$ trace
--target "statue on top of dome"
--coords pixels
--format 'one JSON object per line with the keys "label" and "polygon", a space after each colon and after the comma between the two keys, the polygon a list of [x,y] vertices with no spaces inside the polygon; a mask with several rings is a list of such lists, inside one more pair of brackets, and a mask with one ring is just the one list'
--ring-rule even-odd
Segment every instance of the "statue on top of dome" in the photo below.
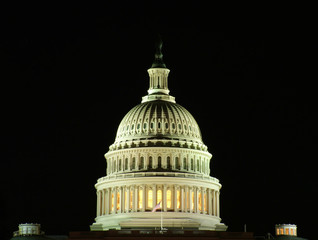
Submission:
{"label": "statue on top of dome", "polygon": [[162,47],[163,43],[162,39],[159,33],[158,36],[157,40],[155,44],[156,50],[155,55],[155,59],[151,67],[152,68],[166,68],[166,66],[164,62],[163,61]]}

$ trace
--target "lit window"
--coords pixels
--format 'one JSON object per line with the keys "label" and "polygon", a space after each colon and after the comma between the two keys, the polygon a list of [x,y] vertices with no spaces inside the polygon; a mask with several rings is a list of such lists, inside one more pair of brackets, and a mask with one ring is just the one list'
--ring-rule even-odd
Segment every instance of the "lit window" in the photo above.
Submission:
{"label": "lit window", "polygon": [[158,189],[160,190],[157,190],[157,203],[161,202],[162,200],[162,190]]}
{"label": "lit window", "polygon": [[148,190],[148,208],[152,208],[153,206],[153,191],[152,190]]}
{"label": "lit window", "polygon": [[283,235],[284,233],[284,229],[282,228],[280,228],[280,235]]}
{"label": "lit window", "polygon": [[192,190],[192,204],[191,209],[193,212],[194,208],[194,192]]}
{"label": "lit window", "polygon": [[181,207],[181,194],[180,190],[177,190],[177,209],[180,209]]}
{"label": "lit window", "polygon": [[141,209],[142,208],[143,194],[143,189],[139,189],[138,204],[138,208]]}
{"label": "lit window", "polygon": [[125,191],[124,198],[125,198],[124,203],[125,209],[127,212],[128,208],[127,210],[128,199],[128,195],[127,191]]}
{"label": "lit window", "polygon": [[205,192],[204,195],[204,212],[207,212],[207,197]]}
{"label": "lit window", "polygon": [[134,192],[130,191],[130,195],[129,204],[129,208],[132,209],[133,207],[133,193]]}
{"label": "lit window", "polygon": [[202,200],[201,191],[198,195],[198,203],[199,211],[202,211]]}
{"label": "lit window", "polygon": [[276,231],[276,235],[280,235],[280,234],[279,230],[281,229],[277,228]]}
{"label": "lit window", "polygon": [[190,201],[189,203],[190,199],[190,195],[189,197],[190,194],[188,190],[187,193],[187,210],[191,209],[190,208]]}
{"label": "lit window", "polygon": [[287,227],[285,230],[285,234],[288,235],[289,235],[289,229]]}
{"label": "lit window", "polygon": [[117,210],[119,210],[120,206],[120,194],[118,191],[117,196]]}
{"label": "lit window", "polygon": [[172,204],[172,195],[171,190],[167,190],[167,208],[171,208]]}
{"label": "lit window", "polygon": [[294,233],[293,229],[290,229],[291,233],[291,235],[294,235]]}

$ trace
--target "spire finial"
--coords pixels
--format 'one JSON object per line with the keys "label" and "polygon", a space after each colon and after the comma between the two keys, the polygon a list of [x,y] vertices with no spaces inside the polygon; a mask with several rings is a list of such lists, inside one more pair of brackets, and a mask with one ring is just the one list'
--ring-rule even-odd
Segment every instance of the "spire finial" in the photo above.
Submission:
{"label": "spire finial", "polygon": [[166,66],[163,61],[162,46],[163,44],[162,39],[159,33],[158,36],[157,40],[155,44],[156,50],[155,55],[155,59],[151,67],[152,68],[166,68]]}

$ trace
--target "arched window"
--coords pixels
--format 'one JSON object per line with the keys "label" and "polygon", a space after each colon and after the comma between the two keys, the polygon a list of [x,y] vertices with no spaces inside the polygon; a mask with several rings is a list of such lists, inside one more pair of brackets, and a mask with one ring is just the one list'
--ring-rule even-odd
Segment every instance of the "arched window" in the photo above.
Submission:
{"label": "arched window", "polygon": [[158,159],[158,168],[161,168],[161,156],[159,156]]}
{"label": "arched window", "polygon": [[136,163],[136,159],[134,156],[132,159],[131,169],[135,169]]}
{"label": "arched window", "polygon": [[168,155],[167,160],[167,168],[170,169],[171,168],[170,157]]}
{"label": "arched window", "polygon": [[175,167],[176,169],[180,169],[179,158],[177,157],[175,157]]}
{"label": "arched window", "polygon": [[128,170],[128,158],[126,158],[125,161],[125,170]]}
{"label": "arched window", "polygon": [[144,169],[144,157],[141,157],[140,160],[139,169]]}
{"label": "arched window", "polygon": [[153,168],[153,163],[151,155],[149,158],[149,169],[152,168]]}

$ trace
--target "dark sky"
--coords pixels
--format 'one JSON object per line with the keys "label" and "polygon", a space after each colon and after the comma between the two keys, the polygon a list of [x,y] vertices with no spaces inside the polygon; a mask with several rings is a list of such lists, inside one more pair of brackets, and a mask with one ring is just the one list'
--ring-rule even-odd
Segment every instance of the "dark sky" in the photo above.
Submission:
{"label": "dark sky", "polygon": [[249,10],[208,7],[194,0],[191,4],[162,3],[135,4],[124,2],[120,4],[59,6],[7,6],[1,16],[1,114],[2,118],[1,145],[0,238],[9,238],[19,223],[34,222],[41,223],[46,234],[66,234],[70,231],[87,231],[94,221],[96,204],[94,184],[98,178],[105,175],[106,165],[103,155],[114,140],[118,125],[126,113],[141,101],[141,97],[147,94],[148,84],[147,70],[153,62],[155,34],[161,33],[164,43],[163,47],[164,61],[171,71],[169,77],[169,88],[176,101],[190,111],[200,126],[204,141],[213,155],[211,163],[212,175],[220,179],[223,186],[221,192],[221,221],[229,226],[229,231],[243,231],[244,224],[258,236],[272,232],[276,223],[293,223],[298,225],[300,236],[311,238],[314,232],[312,216],[316,210],[317,182],[316,177],[317,121],[316,88],[313,84],[317,79],[317,38],[312,27],[315,18],[296,9],[291,13],[269,12],[262,8],[250,6]]}

